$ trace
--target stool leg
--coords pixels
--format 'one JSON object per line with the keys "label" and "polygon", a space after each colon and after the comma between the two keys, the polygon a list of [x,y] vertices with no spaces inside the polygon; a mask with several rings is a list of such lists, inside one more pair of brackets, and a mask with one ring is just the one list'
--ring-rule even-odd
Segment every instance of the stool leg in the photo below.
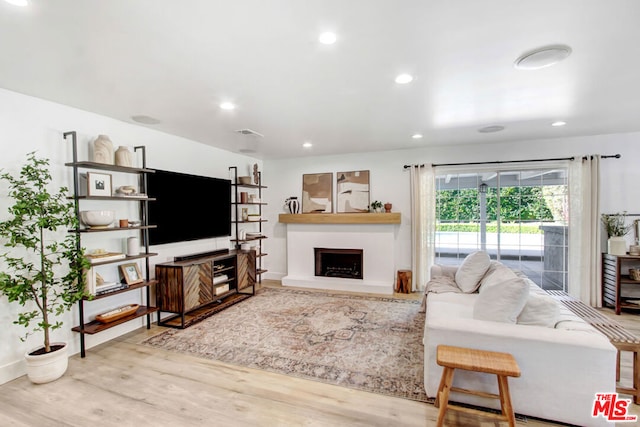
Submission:
{"label": "stool leg", "polygon": [[443,425],[444,419],[448,404],[448,400],[450,391],[452,384],[454,373],[454,368],[445,367],[441,378],[441,382],[436,400],[436,406],[439,407],[439,410],[437,422],[437,427],[442,427]]}
{"label": "stool leg", "polygon": [[515,427],[515,417],[511,401],[509,388],[508,383],[508,377],[506,376],[498,375],[498,381],[500,400],[501,405],[502,413],[506,418],[508,422],[510,427]]}
{"label": "stool leg", "polygon": [[634,350],[633,355],[633,385],[634,393],[633,400],[635,404],[639,404],[640,396],[640,352]]}

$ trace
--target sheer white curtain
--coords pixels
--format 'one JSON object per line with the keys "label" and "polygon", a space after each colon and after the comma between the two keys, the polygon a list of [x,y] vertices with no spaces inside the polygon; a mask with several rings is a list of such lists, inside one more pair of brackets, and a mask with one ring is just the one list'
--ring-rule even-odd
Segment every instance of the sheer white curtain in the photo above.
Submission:
{"label": "sheer white curtain", "polygon": [[412,240],[412,291],[423,291],[428,279],[429,271],[433,263],[435,251],[435,174],[432,165],[428,164],[423,166],[415,165],[411,166],[411,208]]}
{"label": "sheer white curtain", "polygon": [[601,307],[602,302],[601,279],[601,252],[600,243],[601,233],[599,200],[600,196],[600,155],[578,157],[570,164],[569,189],[569,206],[570,210],[569,233],[569,280],[568,293],[588,304],[595,307]]}

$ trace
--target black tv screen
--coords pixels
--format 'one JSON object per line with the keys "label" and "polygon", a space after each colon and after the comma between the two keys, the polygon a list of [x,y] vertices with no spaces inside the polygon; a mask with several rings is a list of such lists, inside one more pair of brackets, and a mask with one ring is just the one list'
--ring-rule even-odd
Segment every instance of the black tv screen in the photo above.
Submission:
{"label": "black tv screen", "polygon": [[226,236],[231,236],[231,180],[193,175],[156,169],[154,173],[147,174],[147,193],[149,197],[157,199],[148,203],[149,209],[148,224],[158,226],[149,230],[149,245],[155,245]]}

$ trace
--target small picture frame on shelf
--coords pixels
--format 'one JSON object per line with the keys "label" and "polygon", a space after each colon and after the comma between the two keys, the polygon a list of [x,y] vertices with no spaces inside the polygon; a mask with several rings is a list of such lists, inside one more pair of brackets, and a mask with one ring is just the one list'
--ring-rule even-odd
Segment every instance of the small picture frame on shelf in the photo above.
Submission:
{"label": "small picture frame on shelf", "polygon": [[112,175],[108,174],[91,172],[87,172],[87,196],[112,196]]}
{"label": "small picture frame on shelf", "polygon": [[122,264],[119,266],[120,272],[125,281],[127,285],[130,285],[140,283],[144,281],[137,263],[129,263],[125,264]]}

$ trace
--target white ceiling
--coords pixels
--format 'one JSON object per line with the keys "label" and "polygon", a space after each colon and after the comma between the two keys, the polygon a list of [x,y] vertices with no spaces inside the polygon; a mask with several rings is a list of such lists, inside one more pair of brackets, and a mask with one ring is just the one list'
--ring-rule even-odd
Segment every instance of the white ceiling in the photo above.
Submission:
{"label": "white ceiling", "polygon": [[[256,149],[254,156],[266,159],[421,147],[640,131],[640,0],[627,0],[103,0],[30,0],[30,6],[22,9],[0,0],[0,87],[69,105],[132,123],[131,115],[147,115],[162,121],[152,128],[232,151]],[[512,62],[523,52],[548,44],[568,44],[574,53],[562,63],[536,71],[516,70]],[[316,42],[320,31],[335,30],[339,40],[329,47]],[[477,128],[500,124],[507,128],[500,133],[480,134]],[[413,83],[397,85],[393,78],[403,72],[415,75]],[[234,131],[248,128],[265,135],[261,138],[238,135]],[[224,100],[238,104],[234,111],[222,111],[218,105]],[[562,129],[549,126],[555,119],[568,122]],[[312,141],[313,149],[302,149],[303,141]],[[425,135],[420,141],[410,138],[415,132]]]}

